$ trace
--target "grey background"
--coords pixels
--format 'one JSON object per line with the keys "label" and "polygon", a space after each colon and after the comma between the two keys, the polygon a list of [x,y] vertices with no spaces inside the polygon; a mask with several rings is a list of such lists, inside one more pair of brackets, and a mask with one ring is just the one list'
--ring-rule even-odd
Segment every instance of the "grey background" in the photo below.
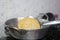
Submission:
{"label": "grey background", "polygon": [[3,25],[5,21],[11,18],[13,18],[23,16],[27,16],[31,15],[35,17],[40,13],[42,13],[51,12],[55,14],[55,13],[60,14],[60,0],[0,0],[0,37],[3,36],[5,36],[4,31],[4,25]]}

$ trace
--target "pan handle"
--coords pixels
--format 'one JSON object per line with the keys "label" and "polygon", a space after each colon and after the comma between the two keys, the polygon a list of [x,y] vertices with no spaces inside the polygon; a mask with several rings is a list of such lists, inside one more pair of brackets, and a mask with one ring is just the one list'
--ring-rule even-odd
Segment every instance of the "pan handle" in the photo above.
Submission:
{"label": "pan handle", "polygon": [[54,25],[59,24],[60,24],[60,21],[58,20],[54,21],[50,21],[46,23],[41,24],[44,26]]}

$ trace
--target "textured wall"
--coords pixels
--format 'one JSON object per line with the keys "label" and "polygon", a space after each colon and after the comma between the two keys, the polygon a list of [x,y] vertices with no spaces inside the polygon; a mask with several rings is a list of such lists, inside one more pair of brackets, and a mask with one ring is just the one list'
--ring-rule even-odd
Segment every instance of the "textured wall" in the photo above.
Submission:
{"label": "textured wall", "polygon": [[44,13],[48,12],[57,13],[59,14],[60,12],[60,7],[59,3],[60,5],[60,0],[0,0],[0,36],[4,36],[4,26],[3,25],[6,20],[12,18],[16,17],[23,16],[33,15],[34,17],[40,13]]}

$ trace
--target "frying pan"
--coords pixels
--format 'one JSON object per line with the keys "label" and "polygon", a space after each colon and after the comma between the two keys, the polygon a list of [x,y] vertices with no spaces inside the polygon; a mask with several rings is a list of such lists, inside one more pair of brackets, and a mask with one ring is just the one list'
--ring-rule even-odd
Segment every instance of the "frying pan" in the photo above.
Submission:
{"label": "frying pan", "polygon": [[[60,21],[51,21],[44,23],[46,22],[41,23],[41,28],[36,30],[28,30],[18,29],[17,23],[19,22],[17,21],[21,19],[25,17],[20,17],[18,18],[14,18],[10,19],[5,22],[5,27],[8,31],[8,34],[17,39],[29,40],[33,40],[40,39],[45,36],[48,29],[47,28],[51,25],[60,24]],[[42,21],[44,20],[42,18],[40,21],[36,18],[39,22]],[[34,18],[34,17],[33,16],[33,18]]]}

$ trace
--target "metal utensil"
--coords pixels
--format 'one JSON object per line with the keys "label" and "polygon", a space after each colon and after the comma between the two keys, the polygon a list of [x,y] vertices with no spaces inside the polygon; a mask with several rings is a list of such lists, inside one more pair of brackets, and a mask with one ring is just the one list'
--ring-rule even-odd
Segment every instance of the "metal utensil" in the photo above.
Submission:
{"label": "metal utensil", "polygon": [[[55,25],[55,24],[60,24],[60,21],[49,21],[48,23],[45,19],[44,22],[43,22],[43,19],[41,19],[39,20],[37,19],[39,22],[42,21],[41,23],[41,27],[43,28],[37,30],[21,30],[21,29],[18,29],[17,22],[18,22],[18,20],[22,19],[22,18],[24,18],[24,17],[17,18],[13,20],[13,19],[9,20],[6,23],[9,23],[4,26],[8,27],[8,30],[10,30],[8,32],[11,36],[13,36],[14,38],[16,38],[16,39],[24,39],[25,40],[25,39],[40,39],[46,35],[45,33],[47,32],[48,29],[47,29],[47,27],[45,27],[45,26]],[[35,18],[30,16],[30,18]],[[14,21],[14,22],[11,22],[11,21]],[[13,24],[15,24],[13,25]],[[15,21],[14,20],[15,20]],[[43,22],[43,23],[42,23]],[[11,23],[12,23],[12,24]],[[16,26],[15,25],[16,25]],[[43,27],[44,26],[44,27]],[[44,27],[45,27],[45,28]]]}

